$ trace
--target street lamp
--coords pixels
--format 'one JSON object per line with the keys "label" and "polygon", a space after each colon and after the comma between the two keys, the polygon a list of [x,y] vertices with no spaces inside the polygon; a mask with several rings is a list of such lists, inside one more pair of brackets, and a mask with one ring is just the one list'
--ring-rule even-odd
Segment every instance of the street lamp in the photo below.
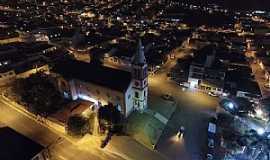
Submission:
{"label": "street lamp", "polygon": [[233,110],[234,108],[234,104],[231,102],[230,101],[227,105],[229,109]]}
{"label": "street lamp", "polygon": [[257,128],[256,131],[258,134],[259,135],[263,135],[265,132],[266,131],[262,128]]}

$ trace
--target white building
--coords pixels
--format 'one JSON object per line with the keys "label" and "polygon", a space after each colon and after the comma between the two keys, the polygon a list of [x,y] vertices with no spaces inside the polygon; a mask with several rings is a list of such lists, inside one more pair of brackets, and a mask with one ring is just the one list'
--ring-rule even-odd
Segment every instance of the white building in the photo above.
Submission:
{"label": "white building", "polygon": [[132,88],[134,93],[133,97],[133,101],[134,107],[135,108],[139,110],[143,110],[148,107],[147,106],[148,85],[148,69],[146,61],[144,54],[144,49],[142,46],[141,41],[139,41],[139,43],[137,53],[134,58],[132,64],[132,78],[133,76],[132,83]]}
{"label": "white building", "polygon": [[122,114],[126,117],[134,110],[138,110],[143,111],[147,107],[148,85],[148,79],[147,66],[141,41],[139,41],[138,49],[136,54],[133,59],[132,65],[131,72],[124,71],[111,68],[103,66],[99,66],[89,63],[78,61],[72,60],[59,62],[54,68],[53,72],[57,78],[57,86],[64,96],[70,98],[74,100],[78,99],[82,99],[91,101],[95,103],[104,105],[110,102],[117,105]]}

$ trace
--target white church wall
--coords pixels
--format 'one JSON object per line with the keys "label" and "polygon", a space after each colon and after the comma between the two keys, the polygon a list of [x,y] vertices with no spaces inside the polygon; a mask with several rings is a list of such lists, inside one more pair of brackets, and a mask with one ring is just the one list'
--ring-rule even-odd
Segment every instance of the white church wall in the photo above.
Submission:
{"label": "white church wall", "polygon": [[133,93],[134,95],[132,85],[131,83],[127,90],[125,94],[125,100],[126,104],[125,102],[126,110],[126,114],[125,114],[127,118],[134,110],[133,105]]}
{"label": "white church wall", "polygon": [[122,114],[124,114],[126,113],[125,104],[125,94],[124,94],[121,92],[107,88],[94,84],[85,82],[77,81],[77,87],[76,85],[78,95],[88,96],[88,97],[92,98],[97,101],[104,105],[108,104],[110,102],[114,104],[114,105],[118,105],[117,104],[121,106],[121,110]]}

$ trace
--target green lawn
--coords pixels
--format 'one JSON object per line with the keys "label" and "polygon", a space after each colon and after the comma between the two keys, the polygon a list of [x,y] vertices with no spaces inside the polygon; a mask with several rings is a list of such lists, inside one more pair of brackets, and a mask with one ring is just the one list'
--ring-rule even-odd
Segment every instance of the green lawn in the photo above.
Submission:
{"label": "green lawn", "polygon": [[152,148],[152,144],[156,144],[165,126],[165,125],[158,120],[154,117],[148,114],[144,113],[133,112],[130,116],[128,120],[127,131],[128,134],[136,140],[142,144],[150,148]]}

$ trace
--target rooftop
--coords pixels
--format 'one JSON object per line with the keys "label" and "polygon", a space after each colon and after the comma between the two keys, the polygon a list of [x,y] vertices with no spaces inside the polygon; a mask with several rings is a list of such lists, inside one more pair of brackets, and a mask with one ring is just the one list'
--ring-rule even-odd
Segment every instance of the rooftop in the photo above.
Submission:
{"label": "rooftop", "polygon": [[261,96],[261,92],[258,84],[256,81],[248,80],[242,80],[241,82],[237,83],[238,90],[249,93],[255,96]]}
{"label": "rooftop", "polygon": [[72,60],[67,60],[59,62],[58,62],[53,69],[54,72],[61,74],[64,78],[73,79],[77,79],[83,81],[92,83],[109,88],[114,90],[121,91],[121,92],[126,91],[130,84],[132,77],[130,72],[128,72],[107,67],[101,66],[96,65],[84,62]]}
{"label": "rooftop", "polygon": [[44,149],[44,147],[28,138],[12,129],[8,127],[2,127],[4,128],[0,128],[0,146],[1,150],[0,155],[0,159],[5,160],[29,160],[32,158]]}

